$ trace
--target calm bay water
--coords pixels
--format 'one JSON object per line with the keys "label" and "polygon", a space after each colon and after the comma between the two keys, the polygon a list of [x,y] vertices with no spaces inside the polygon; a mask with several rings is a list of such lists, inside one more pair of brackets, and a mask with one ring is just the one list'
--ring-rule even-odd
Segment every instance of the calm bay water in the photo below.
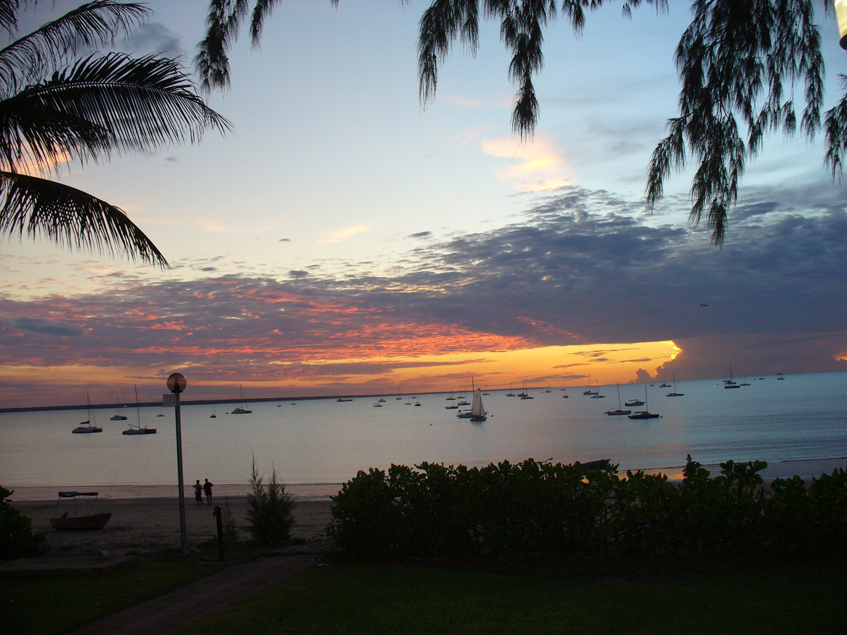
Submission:
{"label": "calm bay water", "polygon": [[[242,491],[254,456],[260,472],[269,477],[272,467],[293,492],[307,496],[331,493],[363,468],[426,462],[480,466],[506,459],[516,461],[531,457],[565,463],[610,458],[625,469],[659,469],[678,474],[688,453],[705,465],[755,459],[769,461],[771,475],[805,474],[797,467],[807,463],[815,476],[818,465],[847,465],[847,372],[787,376],[783,382],[771,376],[736,390],[724,390],[720,380],[677,382],[676,389],[685,397],[666,398],[672,388],[648,387],[649,408],[663,417],[639,422],[602,413],[617,406],[616,386],[601,386],[602,400],[583,396],[583,388],[531,390],[532,401],[505,396],[507,391],[494,391],[483,398],[490,419],[480,424],[458,419],[443,395],[420,395],[418,408],[407,394],[400,400],[388,395],[382,408],[373,407],[376,398],[361,398],[339,404],[335,399],[253,403],[249,415],[227,415],[232,405],[182,407],[184,472],[186,485],[207,478],[219,485],[219,493]],[[84,410],[0,414],[0,484],[27,498],[55,497],[56,490],[95,487],[108,496],[171,494],[177,481],[174,418],[173,409],[141,408],[141,424],[159,429],[157,435],[125,436],[120,433],[136,418],[134,407],[123,411],[129,421],[110,421],[113,410],[94,410],[101,434],[75,435],[70,432],[86,415]],[[620,386],[621,401],[644,397],[644,384]]]}

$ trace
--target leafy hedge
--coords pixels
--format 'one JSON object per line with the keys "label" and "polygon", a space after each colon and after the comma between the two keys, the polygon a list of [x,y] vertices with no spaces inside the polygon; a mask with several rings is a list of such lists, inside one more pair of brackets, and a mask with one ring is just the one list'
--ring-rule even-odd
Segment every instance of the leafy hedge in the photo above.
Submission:
{"label": "leafy hedge", "polygon": [[481,468],[424,463],[414,468],[392,465],[388,472],[372,469],[345,483],[333,502],[329,538],[338,554],[356,558],[523,556],[533,553],[570,553],[702,551],[734,547],[763,548],[797,545],[844,548],[847,536],[847,473],[841,467],[807,485],[798,477],[774,480],[768,489],[759,473],[768,465],[763,461],[721,463],[721,474],[713,478],[698,462],[687,463],[681,484],[670,482],[666,476],[627,471],[625,479],[618,475],[616,464],[601,468],[526,460],[514,465],[506,461]]}

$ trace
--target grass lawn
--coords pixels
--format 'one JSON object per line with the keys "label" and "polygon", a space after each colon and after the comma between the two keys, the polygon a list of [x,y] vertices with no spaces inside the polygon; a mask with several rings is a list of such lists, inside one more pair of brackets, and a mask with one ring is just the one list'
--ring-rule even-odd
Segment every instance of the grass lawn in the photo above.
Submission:
{"label": "grass lawn", "polygon": [[0,633],[35,635],[53,635],[75,628],[142,601],[165,593],[176,587],[218,570],[219,564],[199,564],[196,556],[184,560],[180,555],[138,563],[101,576],[73,576],[10,580],[0,580]]}
{"label": "grass lawn", "polygon": [[574,580],[532,577],[464,570],[378,565],[331,564],[309,570],[183,632],[183,635],[220,634],[381,634],[392,635],[415,634],[568,633],[591,634],[622,633],[628,635],[698,634],[717,635],[728,633],[774,635],[780,633],[826,635],[847,633],[847,562],[838,560],[786,565],[776,569],[705,577],[655,580]]}

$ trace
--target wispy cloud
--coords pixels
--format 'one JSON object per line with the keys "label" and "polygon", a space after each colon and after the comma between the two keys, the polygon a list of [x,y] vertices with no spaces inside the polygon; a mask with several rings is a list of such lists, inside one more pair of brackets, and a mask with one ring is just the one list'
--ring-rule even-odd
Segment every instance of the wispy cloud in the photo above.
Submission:
{"label": "wispy cloud", "polygon": [[483,142],[482,151],[491,156],[509,159],[512,164],[496,170],[496,177],[523,192],[535,192],[554,189],[567,184],[569,180],[566,158],[556,151],[555,145],[550,141],[538,135],[533,142],[524,144],[512,137],[501,138]]}
{"label": "wispy cloud", "polygon": [[346,228],[345,228],[334,233],[324,239],[316,242],[320,244],[333,244],[343,242],[357,235],[373,230],[376,227],[372,225],[358,225]]}

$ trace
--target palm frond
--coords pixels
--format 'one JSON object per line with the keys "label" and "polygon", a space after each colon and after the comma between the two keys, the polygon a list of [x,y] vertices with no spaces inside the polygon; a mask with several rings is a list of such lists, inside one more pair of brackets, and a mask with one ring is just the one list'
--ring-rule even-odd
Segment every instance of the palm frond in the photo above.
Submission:
{"label": "palm frond", "polygon": [[117,33],[129,31],[152,15],[152,11],[142,4],[112,0],[97,0],[82,5],[0,50],[0,82],[18,91],[23,85],[35,82],[81,51],[100,49],[113,43]]}
{"label": "palm frond", "polygon": [[30,87],[13,97],[0,102],[0,121],[7,121],[6,126],[0,128],[0,167],[17,172],[16,164],[35,164],[54,169],[65,159],[94,160],[109,156],[110,152],[148,151],[174,143],[198,142],[206,128],[214,128],[225,134],[233,125],[205,104],[193,90],[193,85],[183,68],[174,60],[157,56],[133,58],[121,53],[113,53],[100,57],[86,57],[42,84]]}
{"label": "palm frond", "polygon": [[133,261],[137,260],[164,268],[170,267],[163,255],[144,233],[118,208],[77,189],[49,180],[4,171],[0,173],[0,236],[25,235],[33,239],[42,236],[59,246],[115,255],[123,255]]}

